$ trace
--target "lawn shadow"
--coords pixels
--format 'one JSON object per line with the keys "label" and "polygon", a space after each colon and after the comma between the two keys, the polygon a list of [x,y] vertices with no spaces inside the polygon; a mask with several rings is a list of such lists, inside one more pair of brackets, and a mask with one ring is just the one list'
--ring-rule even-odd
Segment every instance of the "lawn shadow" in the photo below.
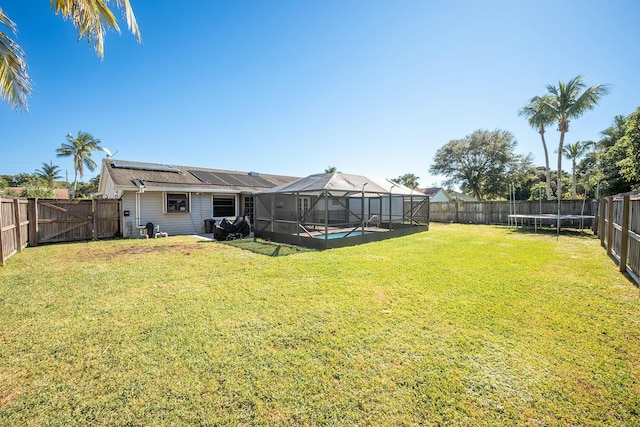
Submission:
{"label": "lawn shadow", "polygon": [[[515,228],[510,227],[510,232],[520,234],[537,234],[554,236],[558,235],[557,231],[555,227],[542,227],[538,226],[537,229],[533,226],[519,226]],[[582,230],[574,228],[562,228],[560,231],[560,236],[576,237],[591,238],[598,238],[591,229],[582,229]]]}
{"label": "lawn shadow", "polygon": [[252,239],[241,239],[225,241],[219,243],[245,250],[258,254],[272,257],[287,256],[305,252],[315,252],[317,250],[293,245],[277,243],[258,239]]}

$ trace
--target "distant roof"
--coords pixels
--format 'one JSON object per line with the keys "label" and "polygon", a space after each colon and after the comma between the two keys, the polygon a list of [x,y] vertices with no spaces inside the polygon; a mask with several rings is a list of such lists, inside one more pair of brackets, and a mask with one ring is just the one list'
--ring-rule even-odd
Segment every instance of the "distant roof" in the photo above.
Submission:
{"label": "distant roof", "polygon": [[446,195],[447,191],[443,188],[441,187],[430,187],[428,188],[422,188],[418,189],[418,191],[430,197],[434,196],[436,194],[441,191],[443,191]]}
{"label": "distant roof", "polygon": [[342,195],[368,193],[402,195],[412,195],[418,197],[424,197],[422,193],[412,190],[405,186],[385,179],[380,179],[370,178],[359,175],[348,174],[340,172],[317,174],[308,176],[261,192],[264,193],[293,193],[316,194],[326,191],[337,193],[341,193]]}
{"label": "distant roof", "polygon": [[166,188],[198,191],[207,190],[218,190],[252,192],[268,189],[298,179],[294,177],[253,172],[246,172],[188,166],[152,163],[107,158],[103,160],[103,172],[108,174],[116,187],[133,189],[142,186],[148,189],[157,188]]}
{"label": "distant roof", "polygon": [[469,196],[463,193],[454,191],[450,191],[451,198],[455,200],[462,201],[478,201],[477,199],[471,196]]}

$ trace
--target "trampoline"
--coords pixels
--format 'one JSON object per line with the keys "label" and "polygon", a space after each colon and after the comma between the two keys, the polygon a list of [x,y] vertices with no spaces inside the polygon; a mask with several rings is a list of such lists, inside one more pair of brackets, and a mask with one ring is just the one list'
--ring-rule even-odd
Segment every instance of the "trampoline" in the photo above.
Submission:
{"label": "trampoline", "polygon": [[593,215],[585,215],[585,205],[587,198],[586,191],[582,200],[581,214],[562,214],[560,205],[556,204],[557,208],[557,213],[542,213],[542,188],[539,189],[540,213],[530,213],[516,214],[516,192],[515,185],[512,183],[509,190],[509,199],[510,211],[508,217],[509,225],[518,226],[518,220],[523,228],[525,220],[533,220],[534,228],[534,232],[537,232],[538,225],[542,226],[544,222],[552,224],[551,227],[555,227],[558,235],[562,226],[562,222],[571,221],[579,221],[579,228],[582,233],[585,220],[593,221],[596,217]]}
{"label": "trampoline", "polygon": [[533,220],[534,226],[534,231],[537,232],[538,220],[541,227],[544,222],[548,222],[562,225],[562,221],[579,221],[580,223],[579,229],[582,231],[584,228],[584,220],[595,220],[595,216],[591,215],[577,215],[537,214],[512,214],[507,216],[516,228],[518,224],[519,219],[523,228],[525,219]]}

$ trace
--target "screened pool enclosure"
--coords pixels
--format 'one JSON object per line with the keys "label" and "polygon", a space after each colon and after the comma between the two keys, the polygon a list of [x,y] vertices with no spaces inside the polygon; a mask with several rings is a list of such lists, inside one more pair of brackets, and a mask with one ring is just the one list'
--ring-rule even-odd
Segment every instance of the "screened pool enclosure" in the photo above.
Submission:
{"label": "screened pool enclosure", "polygon": [[388,180],[376,180],[361,176],[337,172],[326,174],[318,174],[254,194],[255,233],[257,237],[274,241],[321,249],[340,247],[390,238],[428,230],[429,220],[429,204],[427,195]]}

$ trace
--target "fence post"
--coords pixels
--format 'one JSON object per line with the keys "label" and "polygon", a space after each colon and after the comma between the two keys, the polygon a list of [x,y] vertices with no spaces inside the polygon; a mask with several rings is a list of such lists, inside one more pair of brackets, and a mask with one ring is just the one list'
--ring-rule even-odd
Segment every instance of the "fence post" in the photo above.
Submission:
{"label": "fence post", "polygon": [[38,215],[37,211],[38,199],[34,198],[35,199],[29,199],[28,211],[29,223],[29,246],[38,246]]}
{"label": "fence post", "polygon": [[604,198],[600,199],[599,207],[598,230],[598,234],[600,238],[601,247],[605,247],[605,237],[606,233],[605,226],[607,217],[606,216],[606,211],[608,204],[608,199]]}
{"label": "fence post", "polygon": [[17,197],[14,200],[14,207],[15,227],[16,246],[17,252],[22,252],[22,233],[21,226],[20,205],[20,201]]}
{"label": "fence post", "polygon": [[2,234],[2,230],[4,226],[3,221],[3,217],[1,213],[1,205],[4,199],[0,198],[0,266],[4,266],[4,262],[5,258],[3,241]]}
{"label": "fence post", "polygon": [[97,199],[92,199],[91,202],[91,224],[92,236],[92,240],[98,240],[97,235],[98,237],[98,228],[97,230],[98,224],[96,210]]}
{"label": "fence post", "polygon": [[462,202],[456,201],[455,204],[455,223],[459,223],[459,204]]}
{"label": "fence post", "polygon": [[629,216],[630,196],[626,194],[623,198],[623,210],[622,221],[621,246],[620,255],[619,272],[626,272],[627,259],[628,255],[629,226]]}
{"label": "fence post", "polygon": [[607,211],[607,215],[609,219],[607,229],[607,254],[612,255],[613,248],[612,248],[614,229],[614,224],[615,220],[613,217],[614,198],[609,196],[608,200]]}

